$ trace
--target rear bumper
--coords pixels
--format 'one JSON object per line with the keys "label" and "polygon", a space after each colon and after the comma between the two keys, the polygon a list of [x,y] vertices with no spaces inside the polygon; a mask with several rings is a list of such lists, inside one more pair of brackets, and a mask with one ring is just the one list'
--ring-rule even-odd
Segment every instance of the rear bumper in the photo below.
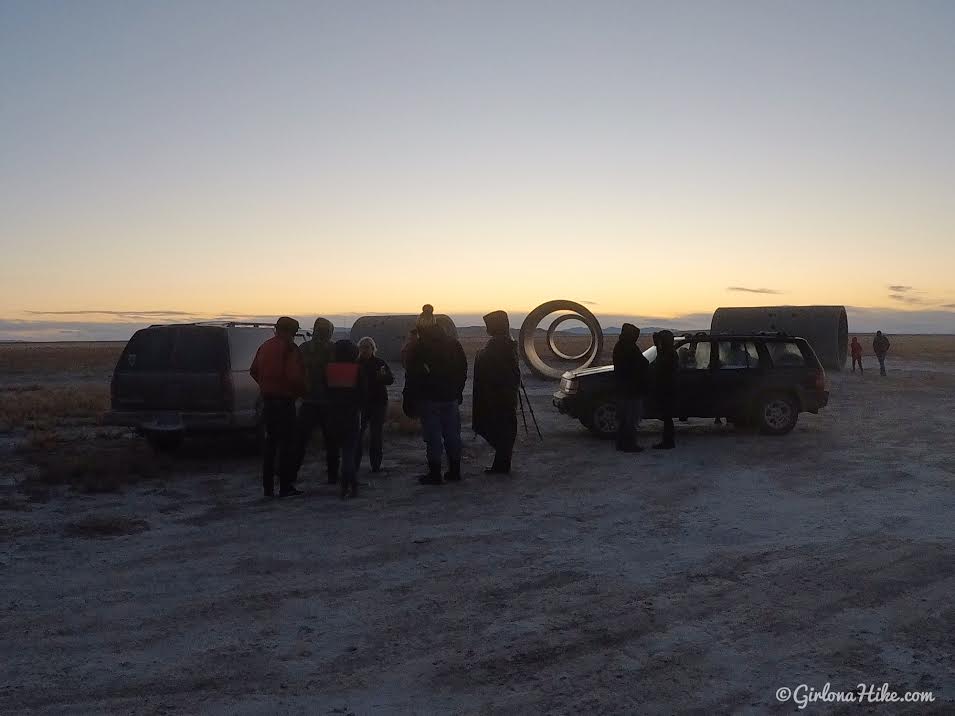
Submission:
{"label": "rear bumper", "polygon": [[252,428],[256,425],[256,414],[252,413],[212,412],[144,411],[111,410],[105,414],[103,420],[105,424],[159,432],[179,432],[236,430]]}
{"label": "rear bumper", "polygon": [[818,411],[828,405],[829,397],[829,391],[823,390],[819,391],[806,391],[803,396],[803,410],[812,413],[818,413]]}

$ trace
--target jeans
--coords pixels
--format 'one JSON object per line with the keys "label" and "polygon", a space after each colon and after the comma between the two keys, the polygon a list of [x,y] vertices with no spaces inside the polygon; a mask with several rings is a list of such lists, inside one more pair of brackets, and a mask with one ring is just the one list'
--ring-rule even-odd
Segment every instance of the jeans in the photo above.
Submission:
{"label": "jeans", "polygon": [[638,397],[622,397],[617,400],[616,408],[617,416],[617,434],[616,443],[618,449],[633,447],[636,443],[636,437],[635,432],[640,420],[642,411],[642,399]]}
{"label": "jeans", "polygon": [[864,372],[863,371],[863,367],[861,358],[857,358],[853,357],[852,360],[852,372],[855,372],[856,365],[858,365],[860,373]]}
{"label": "jeans", "polygon": [[266,495],[274,494],[274,481],[276,457],[278,457],[278,472],[280,483],[280,490],[284,492],[291,488],[294,482],[298,467],[296,457],[295,430],[296,420],[294,400],[285,398],[263,398],[263,420],[265,428],[265,443],[263,461],[263,490]]}
{"label": "jeans", "polygon": [[367,431],[369,435],[369,457],[372,470],[377,472],[381,467],[383,451],[383,428],[388,404],[378,404],[366,407],[362,414],[360,431],[358,436],[356,450],[356,469],[360,468],[363,455],[363,442]]}
{"label": "jeans", "polygon": [[442,452],[446,451],[450,461],[460,460],[461,454],[461,422],[458,401],[443,401],[421,400],[419,406],[423,435],[427,450],[427,458],[429,463],[440,463],[442,459]]}
{"label": "jeans", "polygon": [[885,354],[877,354],[877,358],[879,363],[880,369],[880,375],[885,376],[886,375],[885,362]]}
{"label": "jeans", "polygon": [[674,413],[674,398],[665,396],[659,398],[659,406],[660,414],[663,424],[662,444],[668,446],[675,446],[675,434],[673,417]]}
{"label": "jeans", "polygon": [[336,432],[336,439],[341,451],[341,481],[343,485],[350,486],[355,485],[357,481],[357,465],[359,441],[359,426],[356,420],[353,424],[349,421],[348,425],[341,426]]}
{"label": "jeans", "polygon": [[304,461],[305,453],[312,434],[317,427],[321,429],[325,448],[328,479],[330,483],[336,482],[338,477],[341,447],[332,430],[326,415],[327,408],[320,404],[312,402],[304,402],[299,410],[296,441],[296,474]]}

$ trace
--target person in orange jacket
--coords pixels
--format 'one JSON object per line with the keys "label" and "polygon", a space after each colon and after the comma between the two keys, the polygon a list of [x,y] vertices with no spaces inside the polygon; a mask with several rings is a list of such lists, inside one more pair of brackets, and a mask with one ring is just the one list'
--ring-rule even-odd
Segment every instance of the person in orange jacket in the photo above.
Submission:
{"label": "person in orange jacket", "polygon": [[853,337],[850,346],[852,362],[852,371],[854,374],[857,363],[858,364],[860,375],[863,374],[862,356],[863,352],[862,346],[857,337]]}
{"label": "person in orange jacket", "polygon": [[275,324],[275,336],[264,343],[258,349],[250,369],[250,375],[258,385],[261,393],[263,410],[262,417],[265,430],[265,445],[263,461],[263,490],[266,497],[274,496],[275,461],[278,456],[278,473],[280,484],[279,497],[303,494],[294,485],[297,469],[295,444],[296,410],[296,400],[305,394],[305,371],[303,359],[295,340],[299,327],[298,321],[289,317],[282,317]]}
{"label": "person in orange jacket", "polygon": [[343,499],[357,497],[358,489],[356,472],[359,453],[358,447],[361,428],[362,407],[365,403],[368,392],[367,380],[359,362],[359,351],[357,346],[349,340],[340,340],[335,343],[332,359],[325,368],[327,391],[327,412],[331,435],[340,454],[341,467],[340,494]]}

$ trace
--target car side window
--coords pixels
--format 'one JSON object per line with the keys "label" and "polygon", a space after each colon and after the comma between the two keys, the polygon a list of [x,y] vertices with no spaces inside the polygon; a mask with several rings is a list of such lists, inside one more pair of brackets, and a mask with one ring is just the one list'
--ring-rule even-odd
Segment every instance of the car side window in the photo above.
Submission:
{"label": "car side window", "polygon": [[720,341],[718,345],[719,369],[745,369],[758,367],[759,363],[758,353],[755,344],[749,341]]}
{"label": "car side window", "polygon": [[774,366],[801,366],[805,365],[805,359],[798,345],[793,342],[776,342],[767,345]]}
{"label": "car side window", "polygon": [[710,344],[707,340],[700,342],[689,342],[680,346],[677,351],[677,355],[680,368],[686,370],[705,370],[709,368],[710,362]]}

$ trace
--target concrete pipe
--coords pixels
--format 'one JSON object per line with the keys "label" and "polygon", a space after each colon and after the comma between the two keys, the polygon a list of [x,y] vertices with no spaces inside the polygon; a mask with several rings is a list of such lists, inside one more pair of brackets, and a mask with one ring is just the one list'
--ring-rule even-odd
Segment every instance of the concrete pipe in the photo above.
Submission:
{"label": "concrete pipe", "polygon": [[[518,343],[520,355],[525,363],[536,376],[547,379],[559,379],[568,367],[551,367],[538,354],[535,342],[540,322],[550,314],[561,312],[548,327],[546,337],[547,346],[559,359],[578,362],[573,368],[585,368],[599,360],[603,347],[603,332],[596,318],[584,305],[568,300],[553,300],[540,305],[529,314],[521,326]],[[577,355],[568,355],[558,349],[555,342],[555,333],[558,326],[569,320],[579,320],[590,330],[591,340],[588,349]]]}
{"label": "concrete pipe", "polygon": [[[407,340],[409,332],[414,328],[418,314],[407,314],[405,315],[386,315],[364,316],[356,320],[350,331],[350,339],[356,343],[363,337],[368,336],[374,339],[378,347],[378,356],[386,361],[393,362],[399,361],[401,357],[401,349]],[[457,338],[457,329],[452,319],[444,314],[435,314],[436,323],[450,336]]]}
{"label": "concrete pipe", "polygon": [[791,336],[804,338],[810,343],[824,367],[836,371],[844,369],[848,350],[848,324],[845,306],[764,306],[760,307],[721,307],[715,311],[711,324],[711,334],[732,333],[781,331]]}

